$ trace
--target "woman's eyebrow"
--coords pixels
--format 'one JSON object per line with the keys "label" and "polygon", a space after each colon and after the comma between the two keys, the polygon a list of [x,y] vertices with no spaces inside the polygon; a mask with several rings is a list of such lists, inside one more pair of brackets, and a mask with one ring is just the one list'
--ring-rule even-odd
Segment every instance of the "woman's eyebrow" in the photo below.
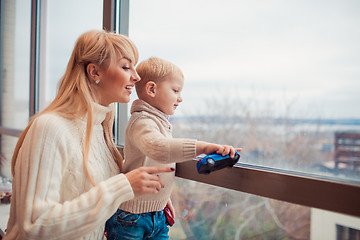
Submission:
{"label": "woman's eyebrow", "polygon": [[132,60],[130,58],[126,57],[122,57],[120,60],[124,59],[130,62],[131,64],[132,62]]}

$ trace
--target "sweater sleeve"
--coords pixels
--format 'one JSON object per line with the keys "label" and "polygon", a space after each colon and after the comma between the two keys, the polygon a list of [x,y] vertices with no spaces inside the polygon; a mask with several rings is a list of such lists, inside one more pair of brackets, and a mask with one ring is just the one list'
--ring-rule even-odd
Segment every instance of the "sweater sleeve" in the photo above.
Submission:
{"label": "sweater sleeve", "polygon": [[119,174],[100,183],[70,201],[61,202],[60,189],[62,181],[64,168],[68,161],[68,157],[72,151],[69,137],[60,126],[56,126],[56,122],[52,121],[45,117],[37,119],[29,130],[20,150],[16,164],[15,169],[14,183],[16,187],[15,195],[16,213],[20,237],[22,239],[76,239],[89,233],[103,224],[116,210],[122,202],[132,199],[134,196],[132,189],[125,175]]}
{"label": "sweater sleeve", "polygon": [[138,149],[145,155],[160,162],[167,163],[180,162],[192,160],[196,157],[196,139],[178,138],[168,138],[161,134],[159,128],[153,120],[145,118],[140,118],[133,122],[132,126],[127,133],[131,135],[130,139],[133,144],[137,145]]}

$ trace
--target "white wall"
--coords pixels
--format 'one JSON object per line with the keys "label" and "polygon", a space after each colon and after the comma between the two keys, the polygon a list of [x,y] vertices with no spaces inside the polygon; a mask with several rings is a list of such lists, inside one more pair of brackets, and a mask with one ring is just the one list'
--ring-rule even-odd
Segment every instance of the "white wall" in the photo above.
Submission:
{"label": "white wall", "polygon": [[311,208],[311,229],[310,240],[336,240],[336,224],[360,230],[360,218],[358,218],[342,214],[327,211],[319,209]]}

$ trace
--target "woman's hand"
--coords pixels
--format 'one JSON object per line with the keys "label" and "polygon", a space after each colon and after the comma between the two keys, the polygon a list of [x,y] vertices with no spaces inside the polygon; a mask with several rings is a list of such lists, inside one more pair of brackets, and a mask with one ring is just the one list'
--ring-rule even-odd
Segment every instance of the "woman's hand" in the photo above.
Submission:
{"label": "woman's hand", "polygon": [[174,168],[166,167],[141,167],[136,169],[135,169],[125,174],[133,190],[135,196],[141,195],[144,194],[154,194],[158,193],[163,186],[163,184],[160,179],[161,178],[155,174],[159,173],[172,172],[176,170]]}

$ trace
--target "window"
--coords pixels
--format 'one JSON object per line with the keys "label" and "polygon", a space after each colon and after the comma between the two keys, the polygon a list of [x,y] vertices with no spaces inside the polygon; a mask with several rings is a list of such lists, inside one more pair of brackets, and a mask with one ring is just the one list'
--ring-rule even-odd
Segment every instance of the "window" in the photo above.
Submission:
{"label": "window", "polygon": [[[173,117],[174,121],[187,129],[175,128],[181,135],[230,144],[243,147],[242,162],[284,169],[308,172],[345,178],[358,178],[350,170],[351,164],[340,166],[344,171],[335,172],[333,160],[335,131],[360,131],[360,109],[358,108],[360,84],[356,80],[360,75],[360,48],[357,40],[360,36],[359,23],[360,4],[355,1],[318,3],[297,1],[251,1],[175,1],[169,2],[165,0],[147,1],[139,1],[131,2],[129,35],[140,48],[140,60],[156,55],[174,62],[183,70],[185,77],[185,84],[183,92],[183,102]],[[187,124],[191,118],[191,124]]]}
{"label": "window", "polygon": [[[80,1],[69,1],[35,0],[31,1],[19,0],[3,0],[0,6],[1,15],[0,26],[1,31],[0,38],[0,71],[1,75],[0,88],[0,153],[1,157],[0,168],[0,199],[3,204],[3,191],[8,189],[10,180],[10,161],[16,143],[22,131],[26,127],[30,116],[45,108],[55,96],[57,84],[65,70],[66,65],[77,37],[82,33],[91,29],[102,29],[103,23],[103,5],[109,1],[86,0]],[[5,229],[10,207],[1,205],[0,229]],[[111,15],[110,13],[116,9],[112,5],[107,11],[105,15]]]}
{"label": "window", "polygon": [[[335,154],[335,137],[337,133],[348,132],[356,133],[360,131],[360,111],[358,107],[360,85],[356,80],[360,75],[359,63],[360,49],[358,43],[360,18],[358,14],[360,6],[356,1],[337,2],[269,1],[168,1],[164,0],[144,1],[138,0],[130,3],[129,35],[139,47],[140,61],[155,55],[173,62],[183,70],[185,77],[182,103],[171,119],[174,137],[187,137],[243,147],[240,163],[236,168],[212,173],[208,176],[200,176],[195,169],[195,163],[182,163],[177,165],[177,184],[174,198],[176,202],[181,228],[172,230],[174,239],[185,232],[196,239],[217,239],[219,233],[231,239],[256,238],[256,232],[261,235],[266,227],[257,230],[251,226],[254,216],[250,214],[244,217],[242,212],[270,198],[281,200],[277,205],[281,210],[301,208],[305,209],[284,222],[280,221],[271,239],[284,238],[310,238],[310,233],[323,228],[324,224],[304,224],[306,235],[298,236],[281,228],[295,219],[306,219],[310,222],[317,218],[317,208],[331,210],[324,213],[325,218],[334,219],[332,211],[339,211],[347,214],[359,216],[355,199],[359,199],[360,169],[360,158],[355,158],[336,167]],[[197,182],[206,183],[251,194],[239,197],[239,192],[208,187]],[[184,217],[192,210],[192,217],[198,220],[184,225]],[[196,231],[191,224],[200,223],[202,218],[203,226],[197,225],[203,236],[186,230]],[[232,226],[233,232],[220,230],[227,225]],[[358,217],[350,220],[353,225],[359,227]],[[333,232],[329,239],[335,239],[337,233]],[[246,205],[243,199],[254,199]],[[211,207],[216,216],[209,216]],[[335,199],[342,199],[343,203],[336,203]],[[243,226],[248,230],[238,233]],[[327,226],[336,229],[336,223]],[[345,223],[349,216],[343,215]],[[225,201],[228,207],[220,206]],[[232,218],[231,213],[239,217]],[[238,206],[237,212],[233,206]],[[228,216],[228,222],[223,216]]]}
{"label": "window", "polygon": [[[139,48],[140,61],[154,55],[170,60],[179,66],[185,74],[184,102],[171,119],[175,137],[189,137],[243,147],[240,164],[234,168],[212,173],[207,176],[196,174],[195,161],[177,165],[177,179],[173,199],[178,214],[176,226],[171,229],[172,240],[186,237],[211,239],[221,235],[231,239],[254,238],[267,235],[271,238],[300,238],[322,239],[326,234],[322,229],[327,229],[331,239],[355,232],[360,228],[358,203],[360,199],[358,165],[344,163],[334,167],[335,137],[338,132],[360,132],[359,93],[359,40],[360,4],[356,1],[329,1],[325,3],[296,1],[190,1],[142,0],[132,1],[128,12],[129,1],[95,1],[6,0],[1,2],[1,15],[0,150],[9,160],[21,130],[26,126],[30,115],[44,108],[55,97],[56,85],[63,73],[75,40],[82,32],[108,24],[119,32],[128,34]],[[123,131],[128,106],[120,105],[120,118],[116,118],[115,127],[118,143],[122,143]],[[114,4],[121,11],[120,16],[113,17]],[[353,158],[351,163],[357,163],[359,159]],[[103,17],[112,22],[103,22]],[[259,219],[266,220],[259,225]],[[103,11],[111,14],[103,16]]]}
{"label": "window", "polygon": [[[47,106],[55,97],[58,83],[64,73],[73,48],[74,44],[81,33],[93,29],[102,29],[102,19],[103,5],[102,1],[92,0],[93,1],[84,0],[76,1],[66,0],[64,1],[42,1],[41,18],[41,24],[40,55],[40,88],[40,110]],[[81,12],[81,17],[79,17],[79,12]]]}
{"label": "window", "polygon": [[356,240],[360,239],[360,230],[351,228],[350,227],[346,227],[341,225],[336,225],[337,239],[338,240]]}
{"label": "window", "polygon": [[[17,1],[1,1],[1,37],[0,41],[1,45],[0,68],[1,66],[0,97],[0,109],[1,113],[0,122],[0,127],[6,127],[10,133],[14,129],[22,129],[26,127],[29,119],[29,89],[30,59],[30,19],[31,7],[29,1],[21,0]],[[17,139],[9,136],[0,135],[0,149],[6,159],[10,159]],[[2,168],[9,174],[7,165]]]}
{"label": "window", "polygon": [[177,211],[177,216],[175,225],[170,229],[171,239],[196,239],[200,240],[215,239],[310,239],[311,213],[311,209],[308,207],[275,200],[241,192],[226,189],[187,180],[177,179],[177,183],[173,193],[172,200]]}

